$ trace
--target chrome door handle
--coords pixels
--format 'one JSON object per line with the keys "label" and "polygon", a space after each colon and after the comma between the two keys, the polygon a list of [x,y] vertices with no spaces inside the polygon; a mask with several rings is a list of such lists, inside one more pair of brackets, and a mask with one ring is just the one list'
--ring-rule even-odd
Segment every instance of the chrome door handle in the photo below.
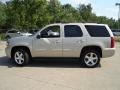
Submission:
{"label": "chrome door handle", "polygon": [[77,41],[75,42],[77,43],[82,43],[86,40],[79,40]]}
{"label": "chrome door handle", "polygon": [[55,41],[55,43],[62,43],[59,41]]}
{"label": "chrome door handle", "polygon": [[77,41],[75,42],[77,43],[81,43],[81,41],[79,40]]}
{"label": "chrome door handle", "polygon": [[80,42],[85,42],[85,40],[80,40]]}

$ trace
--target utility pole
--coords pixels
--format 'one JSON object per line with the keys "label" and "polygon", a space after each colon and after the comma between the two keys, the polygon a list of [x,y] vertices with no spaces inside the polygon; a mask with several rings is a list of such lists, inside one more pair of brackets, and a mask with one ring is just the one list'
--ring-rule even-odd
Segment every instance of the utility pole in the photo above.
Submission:
{"label": "utility pole", "polygon": [[120,28],[119,25],[120,21],[119,23],[120,19],[120,3],[115,3],[117,4],[115,5],[119,7],[118,16],[118,30]]}

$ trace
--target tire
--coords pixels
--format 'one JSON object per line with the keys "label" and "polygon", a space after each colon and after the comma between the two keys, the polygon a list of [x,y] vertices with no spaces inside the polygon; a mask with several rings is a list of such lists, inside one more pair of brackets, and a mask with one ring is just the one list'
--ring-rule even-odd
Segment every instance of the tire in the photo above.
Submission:
{"label": "tire", "polygon": [[26,50],[20,49],[19,50],[15,50],[14,53],[12,57],[16,65],[21,66],[27,65],[28,64],[30,60],[30,56],[28,52]]}
{"label": "tire", "polygon": [[98,51],[92,50],[88,50],[84,52],[83,52],[81,56],[81,64],[86,67],[91,68],[93,68],[98,66],[100,62],[100,55]]}

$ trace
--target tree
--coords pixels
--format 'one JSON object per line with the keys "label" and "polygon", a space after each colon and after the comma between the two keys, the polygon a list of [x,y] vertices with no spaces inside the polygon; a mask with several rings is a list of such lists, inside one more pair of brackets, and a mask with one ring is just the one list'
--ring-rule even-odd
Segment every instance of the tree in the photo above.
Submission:
{"label": "tree", "polygon": [[82,17],[82,18],[85,22],[89,22],[91,18],[92,14],[92,9],[91,4],[86,5],[82,4],[80,4],[78,9],[80,14]]}
{"label": "tree", "polygon": [[35,29],[40,28],[46,25],[47,24],[61,22],[66,23],[83,22],[101,23],[103,23],[107,24],[112,28],[117,28],[118,26],[118,21],[113,19],[113,18],[110,19],[104,16],[96,16],[96,14],[94,13],[92,13],[92,9],[91,4],[86,5],[82,4],[81,3],[77,9],[75,8],[70,4],[61,5],[61,2],[60,4],[59,0],[24,0],[11,0],[7,2],[5,3],[7,4],[0,3],[0,27],[5,26],[7,28],[12,28],[29,30],[30,29]]}
{"label": "tree", "polygon": [[[7,13],[8,19],[14,28],[30,29],[35,28],[33,29],[38,28],[44,25],[44,23],[48,22],[49,20],[49,18],[47,16],[47,11],[46,13],[47,7],[47,1],[45,0],[12,0],[8,2],[7,3]],[[43,20],[47,20],[46,22]]]}
{"label": "tree", "polygon": [[82,18],[79,14],[78,10],[77,10],[69,4],[64,5],[62,6],[63,10],[64,13],[62,19],[61,17],[62,21],[62,22],[69,23],[75,22],[79,22],[82,21]]}
{"label": "tree", "polygon": [[61,18],[63,14],[62,7],[59,1],[57,0],[50,0],[48,3],[48,11],[50,14],[51,18],[52,18],[50,23],[54,23],[62,21],[61,20]]}
{"label": "tree", "polygon": [[6,18],[5,7],[6,7],[4,3],[0,2],[0,28],[3,28],[6,22]]}

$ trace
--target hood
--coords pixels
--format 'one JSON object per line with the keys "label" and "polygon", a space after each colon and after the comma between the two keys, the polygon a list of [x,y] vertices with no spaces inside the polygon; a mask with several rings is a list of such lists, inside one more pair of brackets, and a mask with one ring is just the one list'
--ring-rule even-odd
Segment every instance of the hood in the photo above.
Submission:
{"label": "hood", "polygon": [[31,38],[28,36],[18,36],[20,37],[14,37],[10,39],[12,40],[25,40]]}
{"label": "hood", "polygon": [[21,33],[21,35],[25,36],[29,36],[33,34],[29,33]]}
{"label": "hood", "polygon": [[32,41],[32,37],[24,36],[19,36],[21,37],[16,37],[9,39],[8,38],[8,42],[9,42],[13,45],[17,45],[30,44]]}

